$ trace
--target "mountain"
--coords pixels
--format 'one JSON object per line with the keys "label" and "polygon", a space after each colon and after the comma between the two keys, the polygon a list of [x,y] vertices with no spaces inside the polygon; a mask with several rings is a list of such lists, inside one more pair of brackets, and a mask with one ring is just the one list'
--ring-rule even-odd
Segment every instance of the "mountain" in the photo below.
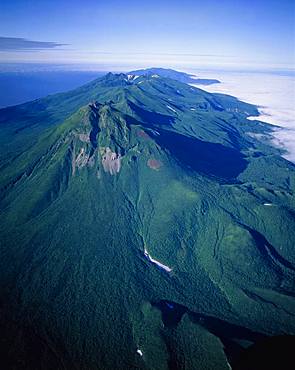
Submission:
{"label": "mountain", "polygon": [[181,82],[189,84],[204,85],[209,85],[217,83],[220,83],[220,81],[216,79],[203,79],[194,77],[194,75],[185,73],[186,72],[181,72],[170,69],[160,68],[149,68],[145,69],[135,70],[128,73],[138,76],[148,75],[150,76],[154,75],[158,75],[162,77],[174,79]]}
{"label": "mountain", "polygon": [[140,76],[110,73],[71,92],[58,94],[17,106],[0,110],[0,202],[1,206],[0,239],[0,289],[1,367],[7,369],[218,369],[238,368],[239,360],[247,348],[272,336],[293,335],[295,330],[294,290],[295,166],[280,156],[280,150],[271,145],[272,126],[258,121],[251,121],[246,118],[258,114],[257,108],[227,95],[211,94],[173,79],[147,74]]}

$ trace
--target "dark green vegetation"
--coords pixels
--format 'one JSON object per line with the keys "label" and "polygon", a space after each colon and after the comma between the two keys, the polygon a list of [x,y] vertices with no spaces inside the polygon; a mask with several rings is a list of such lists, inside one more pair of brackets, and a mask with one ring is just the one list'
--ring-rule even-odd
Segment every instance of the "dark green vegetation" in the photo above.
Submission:
{"label": "dark green vegetation", "polygon": [[149,69],[137,70],[136,70],[129,73],[132,74],[140,76],[146,75],[151,76],[156,74],[162,77],[174,79],[181,82],[190,84],[205,85],[209,85],[217,83],[220,83],[220,81],[215,79],[207,79],[193,78],[193,75],[185,73],[186,72],[181,72],[170,69],[160,68],[147,68]]}
{"label": "dark green vegetation", "polygon": [[269,145],[271,127],[258,121],[248,121],[246,116],[258,114],[256,108],[229,96],[208,93],[171,79],[147,76],[108,75],[71,92],[56,95],[0,111],[1,236],[0,259],[1,360],[7,362],[5,369],[229,369],[228,361],[234,366],[244,349],[260,340],[273,335],[294,334],[295,328],[294,310],[295,166],[280,156],[279,150]]}

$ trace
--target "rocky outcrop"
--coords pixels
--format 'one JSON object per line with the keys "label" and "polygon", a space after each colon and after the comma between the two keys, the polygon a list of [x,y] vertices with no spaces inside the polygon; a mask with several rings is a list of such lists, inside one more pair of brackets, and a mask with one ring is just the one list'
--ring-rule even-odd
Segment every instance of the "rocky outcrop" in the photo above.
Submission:
{"label": "rocky outcrop", "polygon": [[104,148],[101,148],[102,162],[103,167],[105,172],[112,174],[110,175],[114,175],[120,171],[121,167],[121,155],[114,152],[108,147]]}

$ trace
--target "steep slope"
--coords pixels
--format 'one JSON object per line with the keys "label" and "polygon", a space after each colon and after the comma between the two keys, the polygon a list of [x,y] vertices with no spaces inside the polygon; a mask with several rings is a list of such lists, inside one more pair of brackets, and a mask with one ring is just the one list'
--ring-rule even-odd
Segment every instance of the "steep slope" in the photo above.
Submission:
{"label": "steep slope", "polygon": [[[256,108],[231,97],[211,94],[171,79],[152,76],[108,75],[74,91],[0,111],[2,145],[1,149],[0,302],[4,356],[15,368],[96,369],[183,369],[228,369],[228,362],[234,365],[242,349],[270,335],[294,333],[294,205],[295,169],[293,164],[280,157],[279,150],[269,145],[270,126],[246,118],[256,112]],[[34,355],[31,349],[37,345],[40,351]]]}

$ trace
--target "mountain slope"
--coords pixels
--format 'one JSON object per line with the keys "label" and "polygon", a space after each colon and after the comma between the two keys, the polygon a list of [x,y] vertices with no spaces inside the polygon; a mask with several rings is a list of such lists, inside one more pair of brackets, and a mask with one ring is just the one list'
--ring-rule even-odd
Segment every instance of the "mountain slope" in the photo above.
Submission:
{"label": "mountain slope", "polygon": [[[109,74],[104,77],[73,91],[0,111],[1,149],[1,225],[0,266],[1,328],[5,338],[4,349],[9,349],[5,358],[19,368],[98,369],[182,369],[228,369],[228,360],[233,366],[243,348],[270,335],[294,333],[294,188],[295,170],[293,164],[280,157],[279,150],[269,145],[270,125],[246,119],[257,112],[255,107],[231,97],[208,93],[171,79],[147,75],[139,77]],[[34,358],[31,349],[37,343],[40,349]]]}

